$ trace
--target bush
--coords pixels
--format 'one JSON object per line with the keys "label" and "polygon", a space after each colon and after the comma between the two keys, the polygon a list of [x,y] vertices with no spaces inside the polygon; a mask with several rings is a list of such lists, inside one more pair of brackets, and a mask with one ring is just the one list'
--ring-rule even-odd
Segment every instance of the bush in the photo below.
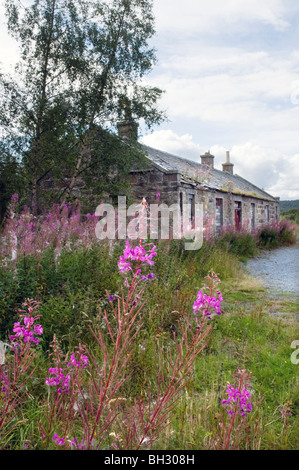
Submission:
{"label": "bush", "polygon": [[274,249],[280,246],[287,246],[295,243],[296,239],[294,226],[290,222],[286,220],[282,220],[277,224],[267,225],[258,231],[257,238],[257,242],[259,247],[267,249]]}
{"label": "bush", "polygon": [[256,240],[252,234],[245,231],[236,231],[231,230],[227,231],[223,231],[216,239],[216,244],[221,248],[228,251],[230,253],[238,256],[243,259],[249,258],[255,256],[257,252]]}
{"label": "bush", "polygon": [[283,245],[290,245],[295,243],[296,241],[295,229],[293,225],[287,220],[281,220],[279,226],[279,235],[280,243]]}
{"label": "bush", "polygon": [[280,246],[279,234],[278,230],[273,227],[269,226],[264,226],[258,233],[258,246],[262,248],[268,249],[272,249],[277,248]]}

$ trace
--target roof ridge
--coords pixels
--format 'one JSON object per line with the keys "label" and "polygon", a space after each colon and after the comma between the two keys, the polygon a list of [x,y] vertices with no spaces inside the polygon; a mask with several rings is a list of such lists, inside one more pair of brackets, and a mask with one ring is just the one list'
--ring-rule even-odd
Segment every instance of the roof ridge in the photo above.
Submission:
{"label": "roof ridge", "polygon": [[[204,185],[207,187],[220,190],[224,188],[228,181],[235,183],[240,182],[241,186],[235,188],[236,193],[240,192],[248,195],[251,193],[253,197],[257,197],[262,199],[263,195],[267,199],[275,200],[275,198],[264,190],[237,174],[232,174],[214,167],[210,169],[210,175],[213,181]],[[144,149],[148,154],[148,158],[152,161],[152,163],[159,166],[163,170],[163,163],[165,167],[163,171],[171,172],[178,172],[183,175],[188,173],[188,168],[180,168],[175,165],[180,163],[190,165],[191,167],[200,169],[204,167],[202,163],[192,160],[161,150],[152,147],[144,144],[141,144]],[[256,190],[258,194],[256,194],[251,190]],[[160,165],[155,159],[160,160]],[[171,161],[167,161],[169,157]],[[165,158],[162,158],[164,154]],[[192,178],[192,176],[188,175]]]}

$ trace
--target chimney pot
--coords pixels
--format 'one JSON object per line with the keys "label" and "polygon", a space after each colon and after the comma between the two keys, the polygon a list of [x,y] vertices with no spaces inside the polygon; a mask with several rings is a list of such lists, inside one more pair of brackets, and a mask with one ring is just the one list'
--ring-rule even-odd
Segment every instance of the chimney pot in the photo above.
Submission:
{"label": "chimney pot", "polygon": [[201,155],[201,164],[204,165],[205,165],[211,168],[214,168],[214,156],[210,154],[210,151],[206,151],[204,155]]}
{"label": "chimney pot", "polygon": [[232,175],[233,175],[233,166],[235,166],[231,163],[230,162],[230,152],[228,151],[226,151],[226,161],[222,166],[223,171],[228,173]]}

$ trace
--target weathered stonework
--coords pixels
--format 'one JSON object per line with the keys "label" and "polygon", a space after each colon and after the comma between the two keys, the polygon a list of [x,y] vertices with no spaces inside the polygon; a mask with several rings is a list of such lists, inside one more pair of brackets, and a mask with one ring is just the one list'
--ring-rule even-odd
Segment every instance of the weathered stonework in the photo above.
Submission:
{"label": "weathered stonework", "polygon": [[159,203],[168,204],[199,203],[203,205],[203,211],[205,220],[209,221],[209,226],[215,234],[222,227],[244,228],[251,230],[258,228],[265,224],[279,221],[279,198],[273,197],[237,175],[233,175],[233,164],[230,163],[228,154],[222,171],[214,169],[214,157],[208,152],[201,157],[201,164],[187,160],[144,146],[150,164],[146,171],[132,171],[131,176],[132,191],[136,199],[141,200],[144,196],[149,204],[157,203],[157,192],[160,196]]}

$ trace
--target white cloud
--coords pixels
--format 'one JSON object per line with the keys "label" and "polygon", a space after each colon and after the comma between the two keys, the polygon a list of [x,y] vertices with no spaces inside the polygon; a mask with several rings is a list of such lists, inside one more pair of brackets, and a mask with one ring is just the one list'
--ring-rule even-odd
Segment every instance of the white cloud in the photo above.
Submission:
{"label": "white cloud", "polygon": [[241,176],[255,184],[257,186],[268,190],[276,181],[280,171],[284,171],[285,162],[284,157],[281,153],[273,149],[260,147],[249,142],[247,142],[243,145],[233,146],[230,153],[231,155],[231,160],[235,165],[235,172]]}
{"label": "white cloud", "polygon": [[200,154],[200,145],[195,143],[193,140],[192,135],[186,134],[179,136],[171,130],[163,130],[159,131],[156,131],[146,136],[141,139],[144,144],[158,149],[169,153],[187,158],[194,160],[199,160]]}
{"label": "white cloud", "polygon": [[278,31],[282,31],[289,27],[289,22],[286,18],[286,13],[285,2],[282,0],[252,0],[248,1],[238,0],[211,0],[207,1],[199,0],[186,0],[183,2],[180,0],[154,0],[155,11],[157,22],[157,26],[160,31],[165,31],[174,30],[178,31],[187,30],[187,34],[195,31],[211,34],[219,32],[219,30],[229,32],[232,27],[238,30],[243,29],[245,24],[250,24],[257,21],[263,24],[270,25]]}
{"label": "white cloud", "polygon": [[298,50],[293,50],[279,54],[269,51],[258,50],[249,52],[240,48],[223,46],[198,49],[196,54],[187,50],[184,56],[178,54],[170,55],[162,61],[161,66],[151,78],[151,83],[157,84],[166,91],[161,102],[162,108],[166,109],[170,119],[177,127],[179,122],[183,130],[181,134],[192,133],[195,138],[202,140],[202,136],[194,134],[184,123],[197,123],[198,132],[203,128],[209,131],[211,144],[219,142],[219,130],[229,136],[231,146],[248,141],[260,146],[273,148],[281,152],[297,153],[298,147],[298,135],[299,121]]}
{"label": "white cloud", "polygon": [[283,199],[299,199],[299,153],[289,157],[283,155],[283,166],[279,165],[280,170],[279,173],[279,177],[272,184],[269,188],[269,192]]}
{"label": "white cloud", "polygon": [[222,55],[220,48],[216,54],[212,51],[198,51],[196,56],[172,56],[166,61],[161,64],[161,73],[156,73],[151,80],[159,83],[159,86],[165,90],[164,102],[167,103],[172,116],[198,117],[202,119],[235,121],[235,103],[241,105],[241,117],[247,115],[251,107],[266,105],[275,100],[281,100],[283,104],[291,108],[292,106],[291,98],[298,75],[298,61],[294,53],[282,59],[272,56],[268,53],[260,51],[253,53],[244,53],[240,48],[239,50],[226,48],[222,58],[218,60],[218,55]]}
{"label": "white cloud", "polygon": [[222,165],[225,161],[226,150],[230,150],[230,162],[234,164],[234,173],[244,178],[274,196],[283,199],[299,199],[299,153],[290,157],[273,148],[269,148],[256,145],[251,142],[247,142],[242,145],[235,145],[230,149],[220,145],[214,145],[209,149],[204,148],[194,141],[191,135],[178,135],[170,130],[165,130],[161,131],[156,131],[142,139],[143,143],[152,147],[189,159],[200,162],[200,155],[209,150],[215,157],[215,168],[222,170]]}

